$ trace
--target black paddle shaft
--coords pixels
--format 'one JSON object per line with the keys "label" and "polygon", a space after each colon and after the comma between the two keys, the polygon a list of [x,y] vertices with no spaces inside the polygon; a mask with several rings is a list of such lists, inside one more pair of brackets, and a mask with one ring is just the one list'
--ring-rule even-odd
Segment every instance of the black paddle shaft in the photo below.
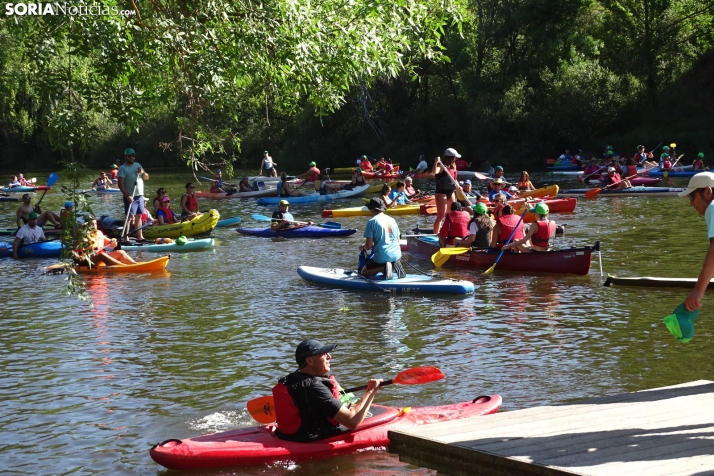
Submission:
{"label": "black paddle shaft", "polygon": [[[345,393],[350,393],[367,389],[369,385],[364,385],[360,386],[348,389],[345,390]],[[393,384],[393,380],[391,378],[390,380],[384,381],[380,384],[380,387]]]}

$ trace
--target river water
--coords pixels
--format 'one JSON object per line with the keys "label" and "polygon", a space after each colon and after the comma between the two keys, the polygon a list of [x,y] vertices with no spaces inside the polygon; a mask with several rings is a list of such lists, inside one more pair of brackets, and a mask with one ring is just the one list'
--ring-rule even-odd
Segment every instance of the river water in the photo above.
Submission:
{"label": "river water", "polygon": [[[693,341],[683,345],[668,333],[661,319],[685,299],[686,289],[603,288],[596,258],[589,276],[529,275],[499,271],[484,277],[473,271],[443,268],[448,277],[474,280],[477,294],[469,297],[392,296],[327,289],[306,283],[294,271],[298,265],[354,268],[366,217],[333,219],[360,232],[348,238],[328,240],[282,240],[239,236],[232,227],[214,230],[217,246],[212,250],[173,255],[165,273],[140,275],[98,275],[85,278],[94,308],[64,294],[65,278],[40,273],[52,260],[0,260],[0,270],[7,286],[0,312],[0,471],[7,474],[169,474],[150,459],[148,451],[154,443],[254,424],[245,409],[246,401],[269,393],[277,378],[294,370],[294,347],[306,337],[340,344],[333,353],[332,370],[345,386],[361,385],[371,376],[390,378],[403,369],[421,365],[436,365],[447,375],[444,380],[420,386],[389,386],[380,391],[376,402],[398,406],[436,405],[473,399],[477,395],[498,393],[504,397],[503,411],[651,388],[711,377],[713,368],[708,355],[714,325],[708,316],[714,302],[708,295]],[[707,249],[705,224],[686,200],[670,197],[601,198],[579,201],[575,213],[552,215],[559,224],[567,223],[565,237],[556,239],[556,247],[582,246],[602,241],[602,271],[620,276],[696,277]],[[191,472],[196,475],[259,474],[432,474],[403,464],[386,451],[374,451],[319,462]],[[218,209],[222,217],[241,216],[245,226],[262,226],[249,217],[254,213],[270,215],[273,210],[242,200],[202,201],[201,207]],[[154,172],[146,188],[164,187],[177,199],[191,175],[183,171]],[[121,216],[121,198],[111,196],[90,198],[95,212]],[[292,207],[296,219],[320,222],[320,206]],[[17,203],[0,203],[1,226],[12,226]],[[578,185],[567,178],[534,175],[536,186],[557,182],[566,188]],[[430,221],[428,217],[396,217],[403,232]],[[54,190],[42,201],[46,209],[60,209],[64,198]],[[429,271],[431,262],[406,257],[411,264]],[[342,207],[362,204],[357,198],[327,206]],[[687,179],[669,180],[668,185],[685,186]],[[156,255],[133,252],[137,259],[151,259]]]}

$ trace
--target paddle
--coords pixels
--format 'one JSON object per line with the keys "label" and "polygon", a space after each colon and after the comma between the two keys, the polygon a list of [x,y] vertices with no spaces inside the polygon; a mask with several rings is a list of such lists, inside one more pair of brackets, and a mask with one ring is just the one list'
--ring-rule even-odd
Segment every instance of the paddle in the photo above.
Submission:
{"label": "paddle", "polygon": [[[209,181],[218,181],[218,179],[214,178],[210,178],[202,176],[199,176],[199,178]],[[238,185],[237,185],[223,181],[223,184],[235,187],[238,187]]]}
{"label": "paddle", "polygon": [[217,222],[216,227],[224,227],[232,225],[240,222],[241,218],[239,216],[235,216],[237,217],[228,218],[220,220]]}
{"label": "paddle", "polygon": [[[674,169],[676,165],[684,154],[681,154],[677,159],[670,167],[668,170],[663,171],[663,176],[664,178],[668,178],[668,175],[669,171],[674,170]],[[672,147],[673,148],[677,146],[675,145],[677,144],[674,143],[670,144]]]}
{"label": "paddle", "polygon": [[516,231],[523,220],[526,214],[529,210],[527,207],[522,214],[517,224],[514,228],[509,237],[507,241],[503,246],[499,255],[493,265],[481,274],[488,274],[492,273],[495,269],[497,264],[500,260],[504,253],[503,247],[507,246],[511,241]]}
{"label": "paddle", "polygon": [[585,182],[591,177],[597,174],[607,167],[607,165],[604,165],[594,172],[585,176],[582,176],[580,180],[581,181],[584,183]]}
{"label": "paddle", "polygon": [[471,251],[471,248],[463,247],[452,247],[450,248],[442,248],[432,255],[431,258],[432,263],[437,267],[441,267],[449,259],[451,255],[455,255],[462,254],[466,252]]}
{"label": "paddle", "polygon": [[[257,214],[253,214],[252,217],[254,220],[261,221],[281,221],[281,219],[275,218],[271,218],[264,215]],[[336,222],[326,222],[322,224],[316,224],[314,225],[326,228],[339,229],[341,228],[341,224]],[[307,222],[293,221],[289,222],[300,225],[307,225]]]}
{"label": "paddle", "polygon": [[[401,372],[394,378],[381,383],[380,388],[390,384],[407,385],[414,385],[423,384],[442,379],[446,376],[436,367],[415,367]],[[250,415],[258,422],[264,424],[272,423],[276,421],[274,400],[272,396],[263,396],[247,402],[247,409]],[[345,393],[350,393],[362,390],[367,389],[369,385],[364,385],[344,390]]]}
{"label": "paddle", "polygon": [[[120,241],[124,241],[127,236],[129,231],[128,226],[128,222],[131,210],[131,207],[132,203],[130,202],[128,207],[127,208],[126,216],[125,219],[124,224],[122,228],[122,233],[120,237]],[[137,185],[136,182],[131,196],[132,200],[135,195],[137,187]]]}
{"label": "paddle", "polygon": [[45,195],[50,187],[56,183],[59,178],[58,174],[57,174],[53,172],[49,175],[47,183],[47,188],[44,190],[42,195],[35,207],[39,207],[40,204]]}
{"label": "paddle", "polygon": [[[620,182],[614,183],[601,188],[596,188],[589,190],[585,193],[585,198],[591,199],[595,198],[604,190],[619,184]],[[636,173],[636,174],[627,177],[623,180],[627,180],[633,178],[647,172],[657,167],[652,167],[647,169],[646,169]]]}

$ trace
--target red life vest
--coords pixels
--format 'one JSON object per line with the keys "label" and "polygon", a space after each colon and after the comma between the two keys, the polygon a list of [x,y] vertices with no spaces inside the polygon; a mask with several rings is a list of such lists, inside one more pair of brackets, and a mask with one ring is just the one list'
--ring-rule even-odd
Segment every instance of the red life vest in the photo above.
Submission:
{"label": "red life vest", "polygon": [[[166,209],[162,207],[159,211],[163,211],[164,217],[164,223],[167,224],[172,224],[176,223],[176,219],[175,219],[173,211],[169,209]],[[158,216],[158,211],[157,213]]]}
{"label": "red life vest", "polygon": [[520,216],[511,214],[512,215],[504,215],[496,219],[500,225],[500,233],[497,245],[497,248],[501,248],[505,245],[514,229],[516,230],[511,239],[511,241],[522,239],[525,235],[522,221],[520,220]]}
{"label": "red life vest", "polygon": [[637,175],[637,169],[636,165],[627,165],[627,169],[626,173],[628,177],[629,176]]}
{"label": "red life vest", "polygon": [[663,165],[663,170],[670,170],[672,167],[672,162],[669,160],[664,160]]}
{"label": "red life vest", "polygon": [[461,211],[452,211],[446,214],[445,220],[439,233],[444,238],[448,244],[453,244],[453,238],[457,237],[462,238],[469,236],[469,224],[471,217],[467,212]]}
{"label": "red life vest", "polygon": [[[302,420],[300,416],[300,411],[289,392],[288,388],[284,382],[285,378],[279,380],[272,390],[274,401],[276,418],[276,422],[280,432],[287,435],[291,435],[297,433],[302,425]],[[338,401],[340,397],[339,386],[333,374],[328,377],[332,384],[332,394]],[[337,422],[330,418],[327,420],[337,425]],[[319,379],[325,377],[314,377],[314,379]]]}
{"label": "red life vest", "polygon": [[548,248],[550,239],[553,237],[556,231],[556,222],[549,220],[542,220],[536,222],[538,225],[538,229],[535,234],[531,236],[531,242],[533,245]]}
{"label": "red life vest", "polygon": [[194,194],[190,194],[187,193],[183,194],[187,197],[186,206],[190,211],[194,211],[199,209],[198,208],[197,200]]}
{"label": "red life vest", "polygon": [[321,173],[319,169],[315,167],[311,167],[308,172],[308,176],[307,180],[311,182],[315,182],[320,174]]}

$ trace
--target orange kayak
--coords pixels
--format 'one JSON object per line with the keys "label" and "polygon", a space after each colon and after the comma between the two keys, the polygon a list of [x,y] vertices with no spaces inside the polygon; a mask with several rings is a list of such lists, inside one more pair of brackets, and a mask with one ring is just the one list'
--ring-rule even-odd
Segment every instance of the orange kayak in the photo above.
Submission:
{"label": "orange kayak", "polygon": [[[150,261],[140,262],[133,264],[111,266],[107,266],[102,263],[92,267],[84,266],[75,266],[75,270],[79,273],[93,273],[116,272],[144,272],[161,271],[165,269],[168,263],[170,256],[167,255]],[[45,268],[45,272],[62,271],[66,266],[65,264],[57,264]]]}

